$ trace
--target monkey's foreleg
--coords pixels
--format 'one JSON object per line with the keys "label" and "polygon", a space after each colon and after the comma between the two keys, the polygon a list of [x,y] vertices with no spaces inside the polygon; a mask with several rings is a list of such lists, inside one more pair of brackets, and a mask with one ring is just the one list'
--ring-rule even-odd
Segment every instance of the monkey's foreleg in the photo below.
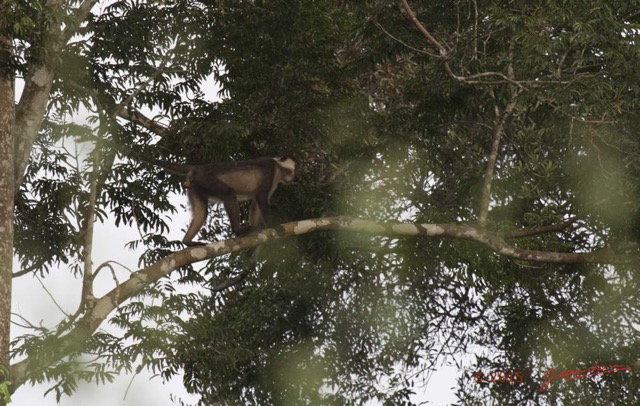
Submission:
{"label": "monkey's foreleg", "polygon": [[232,230],[235,235],[242,235],[247,234],[254,230],[249,227],[241,225],[240,214],[240,210],[237,197],[234,192],[230,192],[222,199],[228,218],[229,218]]}
{"label": "monkey's foreleg", "polygon": [[264,218],[260,209],[259,205],[255,199],[251,203],[249,211],[249,222],[251,227],[256,230],[262,227],[265,223]]}

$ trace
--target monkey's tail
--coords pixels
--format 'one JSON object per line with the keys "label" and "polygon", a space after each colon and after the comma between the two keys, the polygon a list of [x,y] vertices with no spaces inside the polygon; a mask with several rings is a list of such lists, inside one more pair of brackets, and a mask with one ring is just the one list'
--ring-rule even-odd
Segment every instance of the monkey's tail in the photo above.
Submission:
{"label": "monkey's tail", "polygon": [[166,170],[167,172],[178,175],[186,176],[194,167],[193,165],[178,164],[166,161],[159,160],[154,158],[151,158],[145,161],[147,162],[160,167]]}
{"label": "monkey's tail", "polygon": [[157,159],[148,155],[141,153],[130,148],[127,148],[126,152],[124,151],[126,155],[150,164],[161,167],[168,172],[173,174],[185,176],[195,167],[193,165],[179,164]]}

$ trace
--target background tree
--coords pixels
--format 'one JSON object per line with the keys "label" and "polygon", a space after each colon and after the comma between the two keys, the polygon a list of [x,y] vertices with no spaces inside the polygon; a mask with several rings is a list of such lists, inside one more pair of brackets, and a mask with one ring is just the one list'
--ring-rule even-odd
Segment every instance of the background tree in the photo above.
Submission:
{"label": "background tree", "polygon": [[[417,389],[442,360],[454,361],[461,369],[458,395],[462,403],[627,402],[637,401],[637,375],[625,372],[552,385],[542,394],[540,373],[551,367],[573,369],[595,363],[631,365],[638,360],[637,295],[638,178],[636,40],[640,10],[635,2],[546,2],[544,7],[524,2],[367,2],[303,1],[58,2],[0,2],[2,69],[0,123],[4,168],[0,292],[0,365],[13,357],[11,390],[26,382],[53,381],[57,395],[74,392],[78,380],[103,381],[140,364],[167,378],[184,371],[186,389],[201,395],[202,403],[355,403],[374,399],[392,404],[415,401]],[[220,257],[224,253],[261,243],[254,235],[229,244],[175,252],[182,245],[166,238],[167,215],[176,212],[168,197],[180,181],[136,160],[132,150],[177,161],[208,162],[293,152],[302,163],[303,182],[278,191],[273,200],[275,219],[285,221],[340,215],[439,226],[381,226],[344,217],[299,223],[269,232],[268,248]],[[53,330],[41,328],[8,344],[11,278],[65,271],[83,279],[79,308]],[[110,262],[96,266],[92,260],[95,220],[138,227],[141,236],[129,246],[146,248],[138,271],[120,278]],[[473,371],[525,371],[519,384],[475,383]],[[213,215],[203,235],[213,240],[228,236],[222,215]],[[97,273],[114,274],[114,289],[99,298],[93,292]],[[211,75],[221,87],[221,101],[211,102],[201,85]],[[91,111],[92,127],[68,120],[81,108]],[[96,330],[107,318],[124,332],[121,336]],[[15,76],[25,83],[17,105],[11,103]],[[71,139],[91,150],[87,155],[65,147]],[[290,238],[281,237],[316,229],[327,231]],[[11,249],[22,266],[12,271]],[[338,228],[368,231],[372,234],[334,231]],[[90,353],[97,362],[83,362]]]}

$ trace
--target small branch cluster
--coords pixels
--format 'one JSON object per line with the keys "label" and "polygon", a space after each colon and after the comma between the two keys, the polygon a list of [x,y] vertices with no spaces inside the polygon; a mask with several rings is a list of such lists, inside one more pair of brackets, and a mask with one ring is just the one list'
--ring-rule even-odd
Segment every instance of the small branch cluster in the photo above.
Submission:
{"label": "small branch cluster", "polygon": [[[483,72],[476,74],[465,76],[456,75],[453,70],[449,62],[449,50],[439,41],[434,37],[420,21],[406,0],[401,0],[402,6],[412,22],[421,33],[426,37],[428,41],[438,49],[439,55],[443,62],[446,73],[454,80],[470,84],[477,83],[511,83],[523,88],[523,84],[516,80],[510,75],[506,75],[500,72]],[[498,78],[496,80],[488,82],[483,78],[490,78],[492,77]]]}

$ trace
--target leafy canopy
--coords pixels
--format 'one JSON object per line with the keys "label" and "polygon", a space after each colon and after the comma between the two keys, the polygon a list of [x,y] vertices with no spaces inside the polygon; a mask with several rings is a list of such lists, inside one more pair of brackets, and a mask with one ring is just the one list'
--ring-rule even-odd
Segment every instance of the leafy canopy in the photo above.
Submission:
{"label": "leafy canopy", "polygon": [[[506,233],[574,221],[558,231],[517,238],[516,246],[540,251],[581,252],[606,247],[635,251],[640,228],[637,116],[640,84],[637,72],[638,1],[589,1],[505,2],[446,1],[409,3],[417,18],[443,48],[427,38],[407,16],[399,1],[183,1],[173,2],[117,1],[100,7],[56,58],[58,69],[50,109],[16,205],[16,250],[22,261],[45,274],[55,264],[65,263],[72,272],[81,273],[81,229],[88,208],[90,179],[99,179],[97,219],[139,227],[142,237],[130,245],[148,248],[139,265],[146,266],[180,246],[166,239],[167,215],[176,213],[168,194],[178,190],[178,180],[129,157],[127,150],[138,150],[176,161],[207,162],[294,152],[302,164],[303,182],[278,191],[272,201],[277,221],[345,214],[386,221],[399,219],[418,223],[476,222],[481,213],[491,146],[500,135],[485,228]],[[371,399],[390,404],[418,402],[421,382],[445,360],[460,366],[459,398],[462,403],[479,404],[489,399],[508,404],[638,402],[638,380],[633,374],[620,373],[555,385],[540,394],[538,377],[548,368],[569,369],[601,363],[631,365],[637,358],[638,280],[635,264],[534,264],[503,258],[471,242],[435,239],[403,239],[322,233],[270,244],[256,253],[257,263],[243,255],[211,260],[198,270],[184,269],[121,307],[111,322],[124,330],[124,339],[105,333],[95,334],[83,351],[93,353],[116,371],[132,369],[136,361],[167,378],[183,371],[187,390],[201,395],[202,404],[360,403]],[[476,384],[471,375],[475,371],[524,371],[525,381],[517,385]],[[62,362],[32,379],[57,378],[59,392],[73,391],[76,374]],[[91,110],[98,130],[90,131],[63,118],[83,105]],[[46,347],[48,334],[19,338],[13,351],[31,353]],[[69,137],[96,147],[88,158],[59,147]],[[213,239],[225,235],[226,222],[213,214],[204,235]],[[211,76],[220,87],[217,102],[201,86]],[[29,24],[26,20],[13,30],[30,42]],[[153,112],[156,126],[141,121],[135,112]],[[93,379],[111,376],[95,365]],[[220,283],[231,278],[240,282],[224,288]],[[199,294],[187,289],[194,284],[205,288]]]}

